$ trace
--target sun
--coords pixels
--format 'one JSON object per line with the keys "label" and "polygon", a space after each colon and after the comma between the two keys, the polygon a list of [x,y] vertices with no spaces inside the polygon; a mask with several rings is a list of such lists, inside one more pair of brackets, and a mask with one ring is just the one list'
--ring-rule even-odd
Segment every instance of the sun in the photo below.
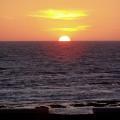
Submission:
{"label": "sun", "polygon": [[67,42],[72,40],[71,39],[69,36],[65,35],[64,36],[60,36],[58,40],[59,41]]}

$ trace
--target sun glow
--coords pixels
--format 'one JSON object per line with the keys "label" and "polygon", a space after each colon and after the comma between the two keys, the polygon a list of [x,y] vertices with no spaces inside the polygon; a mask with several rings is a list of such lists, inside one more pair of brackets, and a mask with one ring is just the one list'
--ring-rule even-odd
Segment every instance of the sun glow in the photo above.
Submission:
{"label": "sun glow", "polygon": [[65,35],[66,36],[62,36],[58,38],[60,39],[57,41],[67,42],[71,41],[71,38],[70,37]]}

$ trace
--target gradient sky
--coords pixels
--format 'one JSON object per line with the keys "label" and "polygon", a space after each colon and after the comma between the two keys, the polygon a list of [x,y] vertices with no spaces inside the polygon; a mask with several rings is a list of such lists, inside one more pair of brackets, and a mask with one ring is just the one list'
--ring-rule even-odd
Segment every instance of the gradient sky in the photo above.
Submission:
{"label": "gradient sky", "polygon": [[34,41],[39,40],[58,40],[59,36],[65,35],[69,35],[72,39],[73,41],[76,40],[104,40],[120,40],[120,6],[120,0],[0,0],[0,41],[11,40],[19,41],[34,40]]}

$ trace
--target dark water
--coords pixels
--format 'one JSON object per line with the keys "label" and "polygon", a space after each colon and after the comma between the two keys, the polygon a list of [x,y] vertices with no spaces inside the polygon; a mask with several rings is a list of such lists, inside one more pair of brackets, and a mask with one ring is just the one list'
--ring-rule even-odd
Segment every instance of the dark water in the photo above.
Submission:
{"label": "dark water", "polygon": [[0,42],[0,103],[6,103],[10,102],[17,103],[31,103],[48,102],[52,102],[57,101],[61,102],[68,101],[66,102],[85,100],[120,100],[120,42],[70,42],[66,43],[54,42]]}

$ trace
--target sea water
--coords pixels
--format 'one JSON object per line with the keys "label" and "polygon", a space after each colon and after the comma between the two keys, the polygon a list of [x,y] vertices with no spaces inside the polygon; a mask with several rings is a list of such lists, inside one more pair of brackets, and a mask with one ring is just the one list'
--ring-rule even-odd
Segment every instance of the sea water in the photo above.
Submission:
{"label": "sea water", "polygon": [[0,103],[16,103],[14,104],[21,103],[19,104],[25,103],[56,102],[54,101],[63,102],[68,102],[86,100],[120,100],[120,42],[0,42]]}

